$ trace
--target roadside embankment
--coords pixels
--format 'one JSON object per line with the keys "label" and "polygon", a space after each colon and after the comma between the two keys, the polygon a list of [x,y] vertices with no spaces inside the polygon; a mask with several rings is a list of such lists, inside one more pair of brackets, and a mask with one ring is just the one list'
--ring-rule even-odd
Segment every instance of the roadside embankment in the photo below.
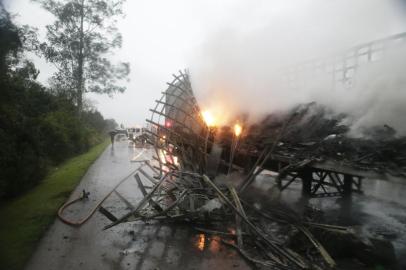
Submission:
{"label": "roadside embankment", "polygon": [[0,207],[0,268],[9,270],[22,269],[33,251],[38,241],[50,225],[54,221],[58,209],[67,199],[76,186],[92,164],[96,160],[109,144],[109,139],[95,146],[85,153],[70,159],[50,171],[44,180],[34,188],[28,192],[8,202],[3,203]]}

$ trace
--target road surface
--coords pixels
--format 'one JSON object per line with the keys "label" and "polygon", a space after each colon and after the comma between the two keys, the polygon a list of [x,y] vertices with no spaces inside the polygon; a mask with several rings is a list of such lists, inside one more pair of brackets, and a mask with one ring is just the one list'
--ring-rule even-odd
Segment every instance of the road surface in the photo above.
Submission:
{"label": "road surface", "polygon": [[[102,269],[211,269],[250,269],[249,265],[233,250],[222,245],[219,238],[198,233],[186,225],[155,224],[139,222],[122,224],[105,231],[101,229],[111,222],[97,211],[90,220],[79,228],[71,227],[57,220],[42,239],[27,266],[27,270]],[[363,195],[354,195],[349,204],[340,198],[312,199],[304,203],[300,195],[301,183],[295,183],[276,197],[292,206],[300,212],[300,207],[307,203],[324,210],[325,218],[335,224],[358,226],[364,234],[391,240],[394,246],[402,270],[406,265],[406,201],[405,196],[406,186],[403,180],[396,182],[376,180],[365,181]],[[72,198],[77,197],[83,189],[90,192],[90,201],[77,203],[66,211],[66,216],[74,220],[78,220],[83,217],[124,177],[141,165],[130,160],[147,160],[152,158],[152,150],[129,147],[127,142],[116,142],[114,147],[109,146],[92,166],[73,193]],[[252,196],[265,204],[272,196],[274,182],[265,177],[263,181],[259,178],[253,185]],[[120,186],[119,192],[134,204],[143,198],[134,180],[130,178],[124,185]],[[110,211],[118,216],[128,210],[126,205],[114,194],[102,204]]]}
{"label": "road surface", "polygon": [[[251,269],[234,250],[223,246],[218,238],[200,234],[185,225],[153,224],[147,224],[140,222],[122,224],[105,231],[101,229],[111,222],[97,211],[90,220],[80,227],[71,227],[57,219],[40,242],[35,252],[25,268],[29,270],[50,270],[93,269],[97,270],[110,269],[205,269]],[[66,210],[66,216],[71,219],[78,220],[86,215],[120,180],[138,167],[140,163],[130,161],[134,159],[141,160],[152,158],[152,150],[130,147],[126,141],[115,143],[114,147],[109,146],[90,168],[70,198],[77,198],[83,189],[90,192],[90,199],[85,202],[79,202]],[[142,196],[135,182],[132,178],[119,188],[119,192],[135,204]],[[126,210],[126,205],[113,193],[110,198],[103,203],[106,208],[118,216]]]}

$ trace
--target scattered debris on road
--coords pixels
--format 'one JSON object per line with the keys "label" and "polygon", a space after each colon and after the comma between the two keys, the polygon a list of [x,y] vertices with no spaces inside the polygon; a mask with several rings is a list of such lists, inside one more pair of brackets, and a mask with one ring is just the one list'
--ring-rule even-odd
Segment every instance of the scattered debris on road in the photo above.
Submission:
{"label": "scattered debris on road", "polygon": [[[270,201],[267,207],[260,207],[252,196],[245,196],[245,190],[260,173],[267,168],[269,161],[282,156],[285,167],[279,166],[277,180],[288,177],[292,172],[297,172],[292,181],[298,176],[306,183],[303,170],[309,167],[317,170],[309,174],[326,172],[336,182],[331,182],[339,192],[329,193],[325,190],[327,174],[318,179],[310,179],[310,193],[322,187],[326,194],[337,196],[345,195],[346,186],[355,184],[356,173],[349,178],[349,170],[335,172],[320,166],[325,160],[350,164],[352,170],[361,169],[374,170],[381,173],[388,165],[380,166],[389,154],[394,162],[390,173],[403,174],[405,167],[405,158],[399,155],[406,144],[404,140],[395,139],[390,128],[375,131],[369,140],[354,139],[345,137],[348,128],[340,124],[341,117],[327,117],[324,108],[311,104],[300,106],[284,116],[269,117],[262,123],[248,127],[216,129],[205,120],[194,97],[187,74],[181,72],[174,80],[153,109],[151,119],[147,120],[150,125],[148,135],[142,138],[154,147],[156,155],[152,161],[144,161],[134,176],[144,197],[135,206],[122,198],[130,210],[124,215],[117,217],[110,213],[101,212],[112,221],[105,229],[130,221],[159,222],[187,222],[200,233],[219,236],[223,244],[237,250],[247,260],[257,267],[271,269],[330,269],[338,267],[336,259],[342,260],[345,249],[357,251],[349,256],[366,266],[376,263],[391,265],[395,262],[392,243],[377,239],[361,239],[354,228],[325,223],[319,210],[308,207],[303,211],[299,212],[277,201]],[[155,173],[151,175],[143,170],[143,166],[147,166]],[[247,157],[256,159],[247,163]],[[392,144],[399,145],[395,149]],[[382,139],[384,133],[387,139]]]}

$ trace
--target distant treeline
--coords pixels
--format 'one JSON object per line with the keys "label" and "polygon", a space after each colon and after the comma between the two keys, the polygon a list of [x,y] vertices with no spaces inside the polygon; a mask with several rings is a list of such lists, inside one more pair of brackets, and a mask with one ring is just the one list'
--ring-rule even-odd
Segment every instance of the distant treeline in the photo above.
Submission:
{"label": "distant treeline", "polygon": [[22,27],[18,27],[11,21],[10,16],[0,5],[0,199],[15,196],[34,186],[44,177],[48,169],[69,157],[85,151],[91,146],[103,140],[106,132],[116,126],[116,122],[112,120],[105,120],[101,114],[95,109],[84,109],[79,113],[71,92],[62,89],[48,88],[35,81],[39,73],[32,63],[24,58],[23,54],[26,50],[25,43],[30,35],[29,31]]}

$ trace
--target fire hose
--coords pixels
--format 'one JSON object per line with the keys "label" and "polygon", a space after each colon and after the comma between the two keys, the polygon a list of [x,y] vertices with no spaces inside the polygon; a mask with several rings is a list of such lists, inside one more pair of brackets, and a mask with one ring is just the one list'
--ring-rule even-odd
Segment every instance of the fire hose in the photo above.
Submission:
{"label": "fire hose", "polygon": [[[82,225],[90,219],[96,211],[100,208],[102,203],[124,182],[140,169],[146,164],[140,166],[135,170],[130,173],[130,174],[123,178],[104,196],[100,202],[98,202],[96,206],[91,210],[89,214],[82,219],[75,221],[69,220],[63,216],[63,213],[66,208],[80,201],[81,201],[85,200],[89,198],[90,192],[85,192],[87,191],[83,190],[81,195],[78,197],[72,200],[68,201],[60,207],[57,213],[58,218],[63,222],[68,225],[75,226],[80,226]],[[135,159],[142,155],[144,151],[144,148],[135,158]]]}
{"label": "fire hose", "polygon": [[142,167],[141,165],[140,167],[133,171],[128,175],[123,178],[104,196],[101,201],[99,201],[95,207],[90,211],[88,215],[81,219],[77,221],[68,220],[68,219],[63,216],[63,213],[65,209],[71,205],[75,204],[75,203],[83,200],[88,199],[90,193],[83,190],[81,195],[78,197],[74,199],[67,202],[60,207],[57,213],[58,218],[63,222],[68,225],[75,226],[80,226],[82,225],[89,220],[98,209],[105,200],[124,182],[128,179]]}

